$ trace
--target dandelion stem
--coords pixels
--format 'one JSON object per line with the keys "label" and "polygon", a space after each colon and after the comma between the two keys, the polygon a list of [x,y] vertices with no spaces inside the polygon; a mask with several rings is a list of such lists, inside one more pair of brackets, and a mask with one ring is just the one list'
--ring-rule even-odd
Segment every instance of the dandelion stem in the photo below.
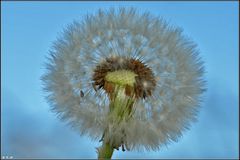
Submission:
{"label": "dandelion stem", "polygon": [[98,159],[111,159],[114,149],[109,143],[103,142],[102,146],[98,149]]}
{"label": "dandelion stem", "polygon": [[[111,121],[113,128],[111,129],[115,130],[122,121],[127,121],[131,115],[131,109],[134,102],[134,100],[132,98],[125,95],[125,87],[120,85],[115,84],[115,91],[112,93],[110,101],[109,108],[110,110],[108,115],[109,121]],[[102,146],[99,148],[98,149],[98,159],[110,159],[113,153],[114,149],[117,149],[117,151],[119,147],[122,146],[122,150],[125,151],[123,137],[117,137],[120,139],[116,141],[115,140],[113,137],[109,137],[110,139],[105,138],[109,131],[109,128],[107,128],[104,132],[103,137],[100,139],[103,140]],[[125,136],[124,133],[125,131],[123,130],[120,131],[123,132],[123,135],[121,136]]]}

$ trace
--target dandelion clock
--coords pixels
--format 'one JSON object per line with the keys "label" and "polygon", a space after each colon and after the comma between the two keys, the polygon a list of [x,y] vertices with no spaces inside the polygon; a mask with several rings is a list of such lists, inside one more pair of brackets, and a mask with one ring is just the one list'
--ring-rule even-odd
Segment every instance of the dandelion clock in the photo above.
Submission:
{"label": "dandelion clock", "polygon": [[128,9],[122,8],[117,10],[113,9],[107,11],[99,10],[95,15],[87,15],[85,19],[81,22],[74,22],[65,29],[63,35],[55,41],[49,55],[45,73],[42,78],[49,103],[53,112],[57,113],[61,120],[65,121],[73,128],[82,135],[87,135],[95,140],[99,140],[100,146],[97,148],[98,158],[110,158],[115,150],[157,150],[172,141],[177,141],[184,131],[189,128],[191,122],[195,121],[198,110],[202,92],[204,91],[203,71],[203,63],[199,57],[195,44],[190,40],[182,35],[182,29],[175,27],[171,27],[163,20],[148,13],[139,13],[134,9]]}

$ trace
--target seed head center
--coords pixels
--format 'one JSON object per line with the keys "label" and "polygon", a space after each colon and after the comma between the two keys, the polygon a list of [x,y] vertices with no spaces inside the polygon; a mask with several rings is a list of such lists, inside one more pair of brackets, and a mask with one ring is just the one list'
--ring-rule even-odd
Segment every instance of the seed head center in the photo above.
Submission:
{"label": "seed head center", "polygon": [[127,96],[137,98],[135,99],[142,98],[146,99],[144,98],[151,96],[153,92],[156,85],[156,81],[153,73],[150,67],[149,67],[141,61],[138,59],[131,58],[127,57],[111,57],[107,58],[102,62],[98,65],[96,67],[94,71],[93,78],[94,84],[93,82],[93,87],[96,91],[103,88],[110,97],[117,91],[117,87],[121,87],[120,86],[125,88],[125,93]]}

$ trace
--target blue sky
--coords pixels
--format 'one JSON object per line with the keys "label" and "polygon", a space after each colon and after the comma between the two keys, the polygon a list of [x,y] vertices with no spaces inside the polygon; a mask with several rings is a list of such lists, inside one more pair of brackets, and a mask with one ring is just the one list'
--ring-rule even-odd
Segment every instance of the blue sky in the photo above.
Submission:
{"label": "blue sky", "polygon": [[238,98],[239,95],[238,72],[239,57],[238,52],[239,34],[238,27],[238,2],[2,2],[1,39],[1,103],[2,111],[1,115],[2,125],[1,141],[2,149],[2,156],[12,156],[16,158],[96,158],[96,152],[95,147],[100,146],[100,143],[91,140],[86,136],[81,137],[62,122],[51,112],[49,106],[44,99],[40,77],[44,72],[44,62],[46,62],[46,56],[54,40],[60,35],[63,28],[74,20],[81,20],[84,15],[93,13],[100,8],[105,9],[122,6],[129,7],[134,7],[141,11],[148,11],[154,15],[163,17],[172,25],[176,25],[184,29],[184,34],[189,37],[198,44],[202,59],[205,61],[207,88],[197,122],[192,125],[190,130],[186,131],[181,139],[177,143],[173,143],[157,152],[136,152],[138,151],[127,152],[115,151],[112,158],[233,158],[238,158],[238,137],[239,133],[238,122],[239,113]]}

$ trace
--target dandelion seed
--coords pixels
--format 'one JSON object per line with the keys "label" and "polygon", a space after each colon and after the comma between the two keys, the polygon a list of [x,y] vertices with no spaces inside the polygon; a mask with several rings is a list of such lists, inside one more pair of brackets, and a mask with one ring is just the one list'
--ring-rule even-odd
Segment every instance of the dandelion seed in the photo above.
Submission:
{"label": "dandelion seed", "polygon": [[81,89],[80,94],[81,95],[79,96],[84,97],[84,93]]}
{"label": "dandelion seed", "polygon": [[203,63],[198,56],[198,52],[194,43],[184,37],[181,29],[170,27],[164,21],[152,16],[148,13],[144,14],[137,13],[135,9],[128,9],[122,8],[119,10],[110,9],[112,10],[105,12],[101,10],[95,15],[87,17],[83,23],[73,23],[54,44],[47,66],[47,73],[43,76],[44,88],[48,93],[47,97],[52,107],[53,111],[59,115],[63,120],[67,121],[78,131],[102,142],[103,146],[97,149],[100,158],[111,158],[114,149],[118,150],[121,146],[123,151],[137,149],[156,150],[172,141],[177,141],[183,132],[196,117],[200,100],[200,95],[204,92],[203,69]]}

